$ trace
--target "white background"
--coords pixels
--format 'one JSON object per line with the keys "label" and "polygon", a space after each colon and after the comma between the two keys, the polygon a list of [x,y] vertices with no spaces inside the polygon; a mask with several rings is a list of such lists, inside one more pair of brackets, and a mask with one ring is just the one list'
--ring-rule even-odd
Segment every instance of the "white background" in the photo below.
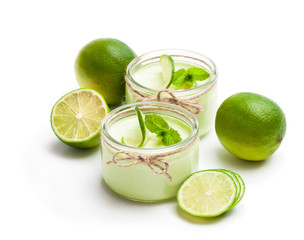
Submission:
{"label": "white background", "polygon": [[[88,1],[13,1],[1,1],[0,8],[1,133],[0,200],[0,239],[6,239],[138,239],[258,239],[278,238],[303,239],[303,216],[304,212],[303,181],[303,123],[304,37],[303,32],[304,18],[302,1],[289,0],[263,1],[226,0],[194,1],[157,1]],[[167,48],[178,48],[196,51],[210,57],[217,65],[219,72],[219,89],[218,106],[224,99],[237,92],[249,91],[265,95],[278,103],[286,114],[287,122],[287,133],[280,148],[273,156],[262,162],[249,162],[238,159],[226,152],[220,144],[213,129],[200,143],[200,169],[215,168],[227,168],[238,172],[246,183],[246,192],[242,201],[231,211],[217,218],[203,219],[192,217],[179,209],[175,200],[152,204],[135,203],[118,197],[109,190],[102,181],[99,148],[84,151],[72,149],[59,141],[52,132],[49,119],[53,104],[64,94],[78,87],[74,72],[74,62],[80,48],[93,39],[106,37],[116,38],[126,43],[139,55],[149,51]]]}

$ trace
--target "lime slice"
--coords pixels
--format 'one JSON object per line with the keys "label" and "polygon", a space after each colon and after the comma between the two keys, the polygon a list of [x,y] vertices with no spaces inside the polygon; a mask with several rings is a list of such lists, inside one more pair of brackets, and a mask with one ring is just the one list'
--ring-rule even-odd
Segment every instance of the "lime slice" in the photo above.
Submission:
{"label": "lime slice", "polygon": [[135,147],[139,146],[141,143],[141,139],[139,138],[135,138],[123,137],[122,136],[121,141],[123,144]]}
{"label": "lime slice", "polygon": [[237,178],[240,184],[240,192],[238,197],[235,201],[231,207],[232,208],[240,202],[244,195],[245,191],[245,184],[243,180],[239,174],[235,172],[230,171],[237,177]]}
{"label": "lime slice", "polygon": [[241,185],[238,179],[233,171],[225,169],[218,169],[216,170],[224,172],[232,177],[237,187],[237,192],[233,203],[229,210],[233,208],[236,204],[237,199],[238,200],[240,193],[241,189]]}
{"label": "lime slice", "polygon": [[138,146],[139,148],[142,147],[145,142],[146,136],[146,129],[143,117],[143,115],[138,106],[135,107],[135,108],[137,115],[141,131],[142,137],[142,139],[139,145]]}
{"label": "lime slice", "polygon": [[230,210],[238,204],[242,198],[244,194],[245,190],[245,184],[243,180],[240,175],[233,171],[226,169],[212,169],[212,170],[225,172],[225,173],[230,175],[233,179],[237,187],[237,193],[234,201],[232,205],[229,209]]}
{"label": "lime slice", "polygon": [[160,58],[160,63],[162,70],[163,81],[164,81],[166,88],[169,88],[172,82],[175,70],[175,67],[174,62],[171,56],[165,55],[161,55]]}
{"label": "lime slice", "polygon": [[204,170],[196,172],[191,175],[183,182],[178,191],[177,196],[177,200],[179,205],[183,210],[191,215],[195,216],[204,217],[214,217],[219,215],[230,209],[235,200],[237,192],[237,187],[233,179],[230,175],[223,171],[211,170]]}
{"label": "lime slice", "polygon": [[56,136],[65,143],[70,146],[80,148],[88,148],[96,146],[100,143],[100,137],[101,123],[106,114],[110,111],[105,101],[101,95],[92,89],[85,89],[81,88],[68,93],[58,100],[53,107],[51,114],[51,126]]}
{"label": "lime slice", "polygon": [[121,141],[123,144],[131,146],[140,148],[141,147],[144,145],[147,138],[146,137],[147,134],[145,125],[143,115],[138,106],[136,106],[135,109],[137,116],[139,124],[141,131],[142,138],[138,138],[122,137]]}

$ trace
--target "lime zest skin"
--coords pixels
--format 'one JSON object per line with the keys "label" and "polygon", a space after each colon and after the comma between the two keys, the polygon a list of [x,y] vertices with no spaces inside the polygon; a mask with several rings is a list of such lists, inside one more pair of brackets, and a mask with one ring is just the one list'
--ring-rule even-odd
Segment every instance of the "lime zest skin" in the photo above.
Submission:
{"label": "lime zest skin", "polygon": [[261,161],[270,157],[279,147],[286,133],[286,120],[285,115],[281,108],[273,101],[265,96],[249,92],[241,92],[232,95],[223,101],[217,111],[215,121],[215,131],[220,142],[227,151],[239,158],[250,161]]}

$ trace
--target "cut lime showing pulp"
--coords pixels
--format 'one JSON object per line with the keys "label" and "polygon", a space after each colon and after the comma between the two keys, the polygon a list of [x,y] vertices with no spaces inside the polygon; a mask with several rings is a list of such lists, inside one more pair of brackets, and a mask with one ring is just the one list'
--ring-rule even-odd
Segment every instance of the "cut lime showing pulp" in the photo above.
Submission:
{"label": "cut lime showing pulp", "polygon": [[241,186],[241,185],[238,179],[234,173],[234,172],[231,171],[226,169],[217,169],[217,171],[221,171],[231,176],[233,179],[236,185],[237,189],[237,190],[234,202],[233,203],[229,210],[233,208],[236,204],[236,200],[237,201],[240,194]]}
{"label": "cut lime showing pulp", "polygon": [[204,217],[214,217],[219,215],[230,209],[235,200],[237,192],[237,187],[232,177],[226,173],[222,171],[212,170],[204,170],[196,172],[191,175],[183,182],[178,191],[177,196],[177,200],[179,205],[183,210],[191,215],[195,216]]}
{"label": "cut lime showing pulp", "polygon": [[163,78],[166,88],[169,88],[173,79],[174,74],[175,70],[175,67],[174,62],[171,56],[166,55],[162,55],[161,57],[160,55],[160,63],[162,70],[162,74]]}
{"label": "cut lime showing pulp", "polygon": [[230,210],[236,206],[241,200],[242,199],[245,192],[245,184],[243,180],[239,174],[231,170],[225,169],[212,169],[212,170],[225,172],[226,174],[230,175],[233,179],[237,187],[237,193],[234,201],[230,208],[227,210]]}
{"label": "cut lime showing pulp", "polygon": [[100,143],[100,137],[101,123],[106,114],[110,111],[105,101],[101,95],[92,89],[78,89],[68,93],[58,100],[53,107],[51,115],[51,126],[56,136],[62,141],[70,146],[80,148],[88,148],[96,146]]}

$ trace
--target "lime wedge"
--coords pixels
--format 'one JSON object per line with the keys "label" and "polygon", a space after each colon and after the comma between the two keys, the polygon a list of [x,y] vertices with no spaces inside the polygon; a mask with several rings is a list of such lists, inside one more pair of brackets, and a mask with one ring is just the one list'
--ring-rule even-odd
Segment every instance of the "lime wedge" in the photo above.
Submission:
{"label": "lime wedge", "polygon": [[88,148],[96,146],[100,143],[100,137],[101,123],[106,114],[110,111],[105,101],[101,95],[92,89],[85,89],[81,88],[68,93],[58,100],[53,107],[51,114],[51,126],[56,136],[65,143],[70,146],[80,148]]}
{"label": "lime wedge", "polygon": [[160,63],[162,70],[163,81],[164,81],[166,88],[169,88],[172,82],[175,70],[175,67],[174,62],[171,56],[167,55],[161,55],[160,58]]}
{"label": "lime wedge", "polygon": [[230,209],[236,198],[237,191],[237,187],[234,180],[230,175],[223,171],[213,170],[204,170],[196,172],[191,175],[183,182],[178,191],[177,196],[177,200],[179,205],[183,210],[191,215],[195,216],[204,217],[214,217],[219,215]]}

